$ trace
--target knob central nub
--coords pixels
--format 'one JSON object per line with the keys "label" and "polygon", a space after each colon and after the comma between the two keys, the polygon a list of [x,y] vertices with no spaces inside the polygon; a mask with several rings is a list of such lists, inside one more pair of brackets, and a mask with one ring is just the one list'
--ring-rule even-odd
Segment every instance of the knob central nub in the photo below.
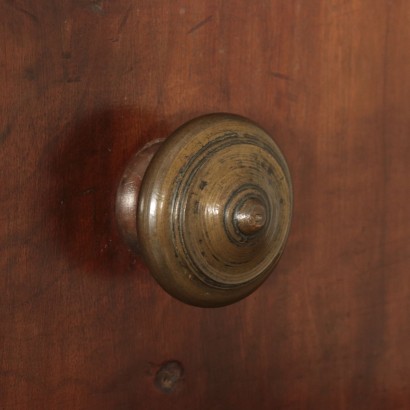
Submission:
{"label": "knob central nub", "polygon": [[234,220],[238,228],[242,234],[247,235],[251,235],[255,234],[259,231],[265,226],[267,217],[266,218],[267,213],[265,205],[259,200],[255,198],[249,198],[245,202],[235,209],[234,216]]}

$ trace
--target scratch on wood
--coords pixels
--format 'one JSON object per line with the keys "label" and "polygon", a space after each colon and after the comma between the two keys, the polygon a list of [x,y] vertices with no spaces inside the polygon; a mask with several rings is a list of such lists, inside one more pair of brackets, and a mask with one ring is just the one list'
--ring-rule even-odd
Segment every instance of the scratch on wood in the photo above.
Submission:
{"label": "scratch on wood", "polygon": [[208,23],[213,19],[213,17],[212,15],[208,16],[208,17],[201,21],[190,29],[190,30],[186,33],[191,34],[199,29]]}
{"label": "scratch on wood", "polygon": [[10,134],[12,129],[11,126],[11,124],[7,124],[3,131],[1,132],[0,133],[0,143],[3,143],[7,138]]}
{"label": "scratch on wood", "polygon": [[288,75],[278,72],[276,72],[272,71],[271,74],[273,76],[276,78],[287,81],[292,81],[292,80]]}
{"label": "scratch on wood", "polygon": [[9,2],[10,5],[16,10],[22,13],[28,17],[34,22],[38,24],[39,22],[37,16],[32,13],[21,7],[20,7],[13,2]]}
{"label": "scratch on wood", "polygon": [[83,196],[88,195],[95,192],[95,188],[94,187],[90,187],[92,188],[89,188],[81,192],[82,197]]}
{"label": "scratch on wood", "polygon": [[132,5],[130,5],[120,22],[118,29],[118,34],[120,34],[125,26],[127,22],[132,9]]}
{"label": "scratch on wood", "polygon": [[92,1],[89,3],[89,7],[94,13],[99,14],[104,14],[103,5],[103,0],[98,0],[96,1]]}

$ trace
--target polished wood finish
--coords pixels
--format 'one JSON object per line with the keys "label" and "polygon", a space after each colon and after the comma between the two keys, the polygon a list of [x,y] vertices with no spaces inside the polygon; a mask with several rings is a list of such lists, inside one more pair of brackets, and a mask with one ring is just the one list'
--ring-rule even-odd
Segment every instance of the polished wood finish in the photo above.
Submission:
{"label": "polished wood finish", "polygon": [[120,182],[116,200],[116,214],[119,225],[126,241],[132,248],[140,251],[156,280],[169,293],[184,302],[200,307],[218,307],[228,305],[245,297],[258,288],[266,279],[279,260],[282,253],[289,233],[293,200],[290,174],[285,158],[270,136],[261,128],[248,119],[232,114],[219,113],[205,115],[190,121],[180,127],[162,143],[150,143],[133,156]]}
{"label": "polished wood finish", "polygon": [[[410,408],[409,158],[410,144],[410,4],[408,0],[273,0],[256,2],[237,0],[138,0],[95,1],[5,0],[0,3],[0,208],[0,407],[7,410],[174,409],[287,409],[406,410]],[[140,260],[123,244],[114,217],[114,196],[126,161],[150,140],[167,137],[177,126],[198,115],[216,111],[233,112],[251,118],[272,134],[286,156],[293,179],[295,201],[292,226],[285,252],[273,275],[256,292],[237,304],[219,309],[197,309],[174,300],[158,286]],[[178,362],[181,367],[168,368],[168,363]]]}

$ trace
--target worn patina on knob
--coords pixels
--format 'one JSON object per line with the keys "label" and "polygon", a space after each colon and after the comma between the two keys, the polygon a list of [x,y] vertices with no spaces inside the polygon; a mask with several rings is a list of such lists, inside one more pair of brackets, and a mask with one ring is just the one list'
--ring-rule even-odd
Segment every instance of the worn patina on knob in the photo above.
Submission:
{"label": "worn patina on knob", "polygon": [[245,118],[230,114],[209,114],[195,119],[181,126],[169,138],[152,142],[136,154],[126,168],[117,193],[116,212],[119,225],[125,239],[132,248],[141,253],[153,276],[167,292],[184,302],[197,306],[212,307],[227,305],[245,297],[256,289],[271,273],[283,251],[290,227],[292,208],[292,191],[290,174],[284,157],[272,139],[262,128]]}

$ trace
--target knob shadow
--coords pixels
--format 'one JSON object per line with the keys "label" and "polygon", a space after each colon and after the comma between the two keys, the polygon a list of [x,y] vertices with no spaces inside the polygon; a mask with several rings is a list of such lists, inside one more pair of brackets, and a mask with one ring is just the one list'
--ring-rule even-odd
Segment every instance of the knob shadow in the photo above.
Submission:
{"label": "knob shadow", "polygon": [[144,111],[138,108],[122,107],[113,109],[104,110],[74,121],[66,126],[60,134],[54,138],[45,154],[50,165],[51,182],[47,203],[49,219],[47,223],[54,232],[53,238],[57,238],[57,250],[65,255],[66,268],[70,270],[79,268],[88,273],[104,275],[123,275],[146,271],[140,257],[131,252],[124,243],[120,235],[115,218],[114,210],[116,189],[122,173],[130,157],[147,142],[153,139],[166,137],[178,125],[179,117],[169,121],[159,119],[155,113]]}

